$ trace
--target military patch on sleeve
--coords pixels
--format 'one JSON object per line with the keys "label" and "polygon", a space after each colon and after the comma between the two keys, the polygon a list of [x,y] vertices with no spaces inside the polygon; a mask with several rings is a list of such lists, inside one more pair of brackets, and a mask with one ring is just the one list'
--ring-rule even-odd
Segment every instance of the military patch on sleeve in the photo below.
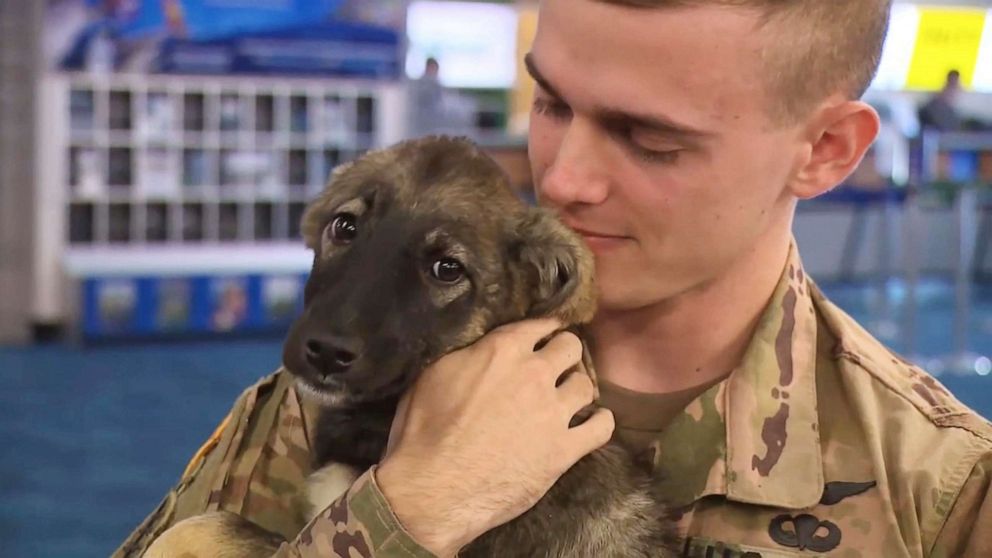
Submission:
{"label": "military patch on sleeve", "polygon": [[231,418],[230,412],[215,429],[211,435],[201,446],[193,456],[186,466],[181,478],[187,478],[203,460],[206,456],[218,443]]}

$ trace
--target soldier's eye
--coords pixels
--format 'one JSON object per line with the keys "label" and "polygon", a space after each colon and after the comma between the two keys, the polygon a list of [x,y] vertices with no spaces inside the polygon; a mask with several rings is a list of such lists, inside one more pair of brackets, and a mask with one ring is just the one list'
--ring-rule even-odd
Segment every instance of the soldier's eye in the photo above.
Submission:
{"label": "soldier's eye", "polygon": [[463,278],[465,273],[463,265],[457,260],[453,258],[446,257],[438,259],[434,262],[431,268],[431,276],[444,283],[454,283]]}
{"label": "soldier's eye", "polygon": [[324,235],[325,239],[337,246],[345,245],[349,243],[356,237],[358,230],[356,216],[350,213],[338,213],[325,228]]}

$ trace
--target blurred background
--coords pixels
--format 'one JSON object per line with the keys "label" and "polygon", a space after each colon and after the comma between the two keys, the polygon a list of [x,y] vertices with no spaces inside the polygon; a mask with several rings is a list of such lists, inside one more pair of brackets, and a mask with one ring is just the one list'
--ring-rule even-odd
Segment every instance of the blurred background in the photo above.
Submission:
{"label": "blurred background", "polygon": [[[536,28],[535,1],[321,0],[1,0],[0,7],[0,420],[0,556],[106,557],[161,498],[243,388],[279,366],[282,336],[301,305],[301,291],[312,257],[300,242],[298,221],[306,201],[321,189],[330,170],[367,150],[433,131],[469,135],[496,157],[526,200],[531,189],[525,139],[532,84],[520,63]],[[992,40],[992,1],[903,2],[896,2],[879,75],[866,97],[884,117],[883,133],[851,180],[827,195],[801,204],[795,227],[807,269],[831,297],[887,344],[937,375],[965,403],[992,418]]]}

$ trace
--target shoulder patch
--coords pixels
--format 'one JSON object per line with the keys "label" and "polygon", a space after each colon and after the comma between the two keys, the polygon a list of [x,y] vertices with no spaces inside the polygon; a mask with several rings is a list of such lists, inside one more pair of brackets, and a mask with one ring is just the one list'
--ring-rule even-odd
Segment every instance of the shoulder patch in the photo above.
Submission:
{"label": "shoulder patch", "polygon": [[992,423],[985,419],[975,413],[960,413],[952,415],[948,415],[938,418],[935,422],[941,426],[962,428],[972,433],[992,445]]}
{"label": "shoulder patch", "polygon": [[867,372],[870,376],[900,396],[917,409],[933,424],[940,427],[956,427],[965,429],[984,439],[992,441],[992,425],[963,403],[931,374],[880,345],[873,354],[860,353],[850,354],[839,345],[834,357],[845,360]]}
{"label": "shoulder patch", "polygon": [[188,478],[204,460],[209,453],[217,446],[236,412],[240,414],[251,411],[244,408],[244,402],[255,399],[260,393],[269,391],[278,381],[281,374],[285,375],[285,371],[281,368],[260,378],[253,384],[242,391],[229,412],[195,453],[187,464],[181,477],[184,480]]}
{"label": "shoulder patch", "polygon": [[863,370],[897,394],[918,410],[933,424],[939,427],[955,427],[964,429],[984,440],[992,442],[992,425],[964,404],[931,374],[897,354],[874,337],[860,324],[841,309],[827,299],[817,299],[817,305],[822,317],[836,340],[833,350],[833,358],[838,361],[843,360]]}
{"label": "shoulder patch", "polygon": [[187,478],[203,460],[206,456],[218,443],[223,433],[230,421],[232,414],[229,412],[206,441],[201,446],[193,456],[186,466],[181,478]]}

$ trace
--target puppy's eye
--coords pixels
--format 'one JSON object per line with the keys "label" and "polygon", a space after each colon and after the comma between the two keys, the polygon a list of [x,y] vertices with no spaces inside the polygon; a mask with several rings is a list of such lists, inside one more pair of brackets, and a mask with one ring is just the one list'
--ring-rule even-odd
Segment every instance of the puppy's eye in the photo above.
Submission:
{"label": "puppy's eye", "polygon": [[431,275],[437,280],[448,283],[454,283],[464,277],[464,268],[458,260],[446,257],[436,260],[433,264],[431,270]]}
{"label": "puppy's eye", "polygon": [[354,214],[346,213],[340,213],[334,217],[325,229],[325,238],[335,245],[345,245],[351,242],[357,236],[357,219]]}

